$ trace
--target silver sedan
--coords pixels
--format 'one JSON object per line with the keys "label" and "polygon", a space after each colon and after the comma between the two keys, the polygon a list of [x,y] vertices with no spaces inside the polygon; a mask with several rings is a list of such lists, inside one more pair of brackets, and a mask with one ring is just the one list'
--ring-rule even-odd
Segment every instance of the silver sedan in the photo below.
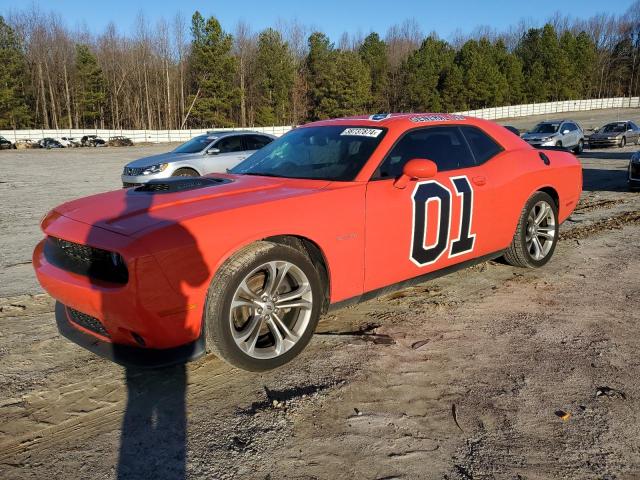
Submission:
{"label": "silver sedan", "polygon": [[225,131],[213,131],[193,138],[170,152],[142,158],[128,163],[124,168],[121,178],[124,187],[136,186],[147,182],[153,179],[161,179],[176,176],[199,176],[217,172],[224,172],[228,169],[233,167],[256,151],[273,141],[275,136],[258,132],[246,131],[229,132]]}

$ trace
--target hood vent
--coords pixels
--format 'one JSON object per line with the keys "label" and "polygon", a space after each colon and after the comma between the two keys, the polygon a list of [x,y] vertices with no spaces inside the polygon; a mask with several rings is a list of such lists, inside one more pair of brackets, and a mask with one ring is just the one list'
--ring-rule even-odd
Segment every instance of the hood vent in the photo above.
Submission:
{"label": "hood vent", "polygon": [[168,179],[156,180],[152,180],[131,190],[134,192],[147,193],[169,193],[185,191],[230,183],[230,179],[204,177],[173,177]]}

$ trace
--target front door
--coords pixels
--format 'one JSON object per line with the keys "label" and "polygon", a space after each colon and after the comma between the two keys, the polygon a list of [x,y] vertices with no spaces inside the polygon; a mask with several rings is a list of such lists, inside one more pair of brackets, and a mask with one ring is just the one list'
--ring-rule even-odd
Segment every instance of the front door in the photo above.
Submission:
{"label": "front door", "polygon": [[[495,197],[495,189],[487,175],[488,168],[477,162],[463,130],[473,127],[437,126],[409,131],[391,150],[367,186],[366,205],[365,291],[370,291],[490,253],[499,249],[498,244],[505,241],[492,235],[490,215],[478,215],[478,211],[490,211]],[[398,188],[395,179],[401,175],[404,164],[415,157],[433,160],[439,168],[435,178],[419,181],[412,181],[404,188]],[[500,147],[494,143],[495,153],[500,152]]]}

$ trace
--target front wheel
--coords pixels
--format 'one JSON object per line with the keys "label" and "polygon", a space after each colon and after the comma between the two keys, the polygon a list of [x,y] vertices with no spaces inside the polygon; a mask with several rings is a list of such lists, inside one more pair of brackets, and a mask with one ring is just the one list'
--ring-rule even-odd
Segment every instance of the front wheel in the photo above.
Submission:
{"label": "front wheel", "polygon": [[545,192],[536,192],[527,202],[523,209],[511,244],[504,255],[505,261],[514,266],[532,268],[540,267],[547,263],[554,253],[558,235],[557,206],[553,199]]}
{"label": "front wheel", "polygon": [[626,137],[623,136],[620,142],[619,146],[620,148],[624,148],[626,145]]}
{"label": "front wheel", "polygon": [[320,276],[311,260],[297,249],[288,246],[262,241],[253,244],[239,252],[224,264],[214,278],[208,293],[204,321],[207,337],[207,349],[233,366],[251,371],[263,371],[276,368],[290,361],[301,352],[311,339],[319,318],[323,301],[323,290]]}

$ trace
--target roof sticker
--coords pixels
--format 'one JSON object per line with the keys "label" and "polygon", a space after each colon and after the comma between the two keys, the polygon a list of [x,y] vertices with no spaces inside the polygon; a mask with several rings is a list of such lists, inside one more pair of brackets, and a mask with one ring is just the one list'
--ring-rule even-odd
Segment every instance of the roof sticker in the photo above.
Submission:
{"label": "roof sticker", "polygon": [[410,120],[415,123],[429,122],[452,121],[460,120],[464,120],[467,118],[461,115],[449,114],[436,114],[432,115],[423,115],[411,117]]}

